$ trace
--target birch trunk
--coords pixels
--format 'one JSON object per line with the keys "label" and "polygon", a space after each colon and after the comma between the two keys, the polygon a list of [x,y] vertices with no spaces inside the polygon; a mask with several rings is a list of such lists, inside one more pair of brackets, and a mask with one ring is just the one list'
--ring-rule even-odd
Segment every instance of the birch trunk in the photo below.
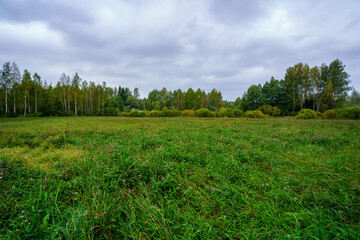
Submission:
{"label": "birch trunk", "polygon": [[76,89],[75,90],[75,115],[77,116],[78,115],[77,112],[77,102]]}
{"label": "birch trunk", "polygon": [[27,103],[26,98],[27,100],[26,96],[27,98],[26,93],[25,91],[25,99],[24,112],[24,117],[26,117],[26,113]]}
{"label": "birch trunk", "polygon": [[70,87],[68,87],[68,110],[71,111],[70,102]]}
{"label": "birch trunk", "polygon": [[16,93],[14,88],[14,113],[16,113]]}

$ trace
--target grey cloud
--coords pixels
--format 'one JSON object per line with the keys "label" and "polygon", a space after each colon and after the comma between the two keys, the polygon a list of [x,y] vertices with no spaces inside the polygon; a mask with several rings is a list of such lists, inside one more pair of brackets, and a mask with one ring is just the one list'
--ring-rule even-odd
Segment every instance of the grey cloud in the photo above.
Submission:
{"label": "grey cloud", "polygon": [[255,0],[250,1],[244,0],[213,0],[211,4],[210,8],[215,18],[226,23],[237,23],[248,24],[257,19],[266,12],[263,6],[268,5],[269,1]]}
{"label": "grey cloud", "polygon": [[146,44],[142,45],[130,46],[126,48],[120,50],[120,54],[125,53],[125,54],[142,58],[162,58],[160,59],[172,58],[174,57],[181,52],[181,46],[175,42],[167,41],[163,41],[165,42],[160,41],[160,42]]}
{"label": "grey cloud", "polygon": [[67,23],[79,23],[88,24],[92,22],[92,18],[90,18],[85,12],[86,8],[82,11],[70,7],[63,3],[55,1],[48,1],[34,0],[30,1],[8,0],[2,0],[0,3],[0,19],[5,20],[17,22],[42,21],[45,21],[62,28],[63,25]]}
{"label": "grey cloud", "polygon": [[[358,64],[360,55],[358,39],[360,38],[360,18],[357,13],[360,4],[355,0],[346,0],[341,4],[327,1],[316,1],[286,2],[277,0],[265,1],[261,0],[251,1],[222,0],[200,1],[178,1],[162,0],[151,2],[142,0],[132,1],[104,1],[100,4],[93,1],[76,1],[76,8],[64,1],[28,1],[6,0],[0,2],[0,23],[19,23],[26,24],[36,21],[44,23],[50,31],[58,33],[63,42],[62,46],[29,42],[26,36],[14,42],[5,31],[0,39],[0,58],[6,60],[15,60],[22,69],[26,68],[33,72],[37,72],[49,81],[55,83],[63,71],[70,75],[77,71],[82,78],[99,83],[105,80],[109,86],[126,86],[130,88],[139,87],[142,97],[155,88],[165,87],[170,90],[178,89],[199,88],[209,91],[214,88],[221,91],[225,99],[232,100],[242,95],[251,84],[262,84],[273,76],[279,79],[283,78],[287,67],[291,66],[299,62],[306,62],[311,66],[330,62],[337,58],[343,61],[355,87],[360,90]],[[97,9],[104,6],[112,11],[109,20]]]}

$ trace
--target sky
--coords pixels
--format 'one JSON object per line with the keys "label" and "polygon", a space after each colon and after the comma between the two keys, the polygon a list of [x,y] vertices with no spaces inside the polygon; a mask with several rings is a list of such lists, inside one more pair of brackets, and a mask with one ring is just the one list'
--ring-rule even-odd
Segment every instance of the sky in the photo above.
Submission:
{"label": "sky", "polygon": [[345,66],[345,71],[350,74],[351,86],[360,91],[360,0],[305,0],[299,1],[281,0],[107,0],[0,0],[0,65],[7,61],[15,61],[21,70],[28,69],[32,74],[36,72],[49,83],[56,84],[63,72],[72,77],[77,72],[83,80],[90,81],[100,84],[104,81],[111,87],[120,86],[132,89],[138,86],[142,99],[152,90],[165,87],[169,90],[199,88],[209,92],[214,88],[221,91],[224,99],[231,101],[242,96],[251,84],[263,84],[273,76],[277,79],[283,79],[287,68],[299,62],[307,63],[310,67],[324,63],[328,65],[335,59],[340,59]]}

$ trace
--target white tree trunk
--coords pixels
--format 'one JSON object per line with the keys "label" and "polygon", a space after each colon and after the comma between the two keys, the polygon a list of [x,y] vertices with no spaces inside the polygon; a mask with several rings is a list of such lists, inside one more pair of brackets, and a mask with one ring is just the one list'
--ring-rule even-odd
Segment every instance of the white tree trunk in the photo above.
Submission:
{"label": "white tree trunk", "polygon": [[76,89],[75,90],[75,115],[77,116],[78,115],[77,112],[77,102]]}
{"label": "white tree trunk", "polygon": [[65,87],[63,87],[63,98],[64,110],[66,111],[67,110],[66,97]]}
{"label": "white tree trunk", "polygon": [[28,93],[28,105],[29,113],[31,113],[31,108],[30,101],[30,97]]}
{"label": "white tree trunk", "polygon": [[27,103],[26,98],[27,100],[26,91],[25,93],[25,99],[24,112],[24,117],[26,117],[26,113]]}
{"label": "white tree trunk", "polygon": [[68,87],[68,110],[71,111],[70,102],[70,87]]}
{"label": "white tree trunk", "polygon": [[14,113],[16,113],[16,93],[14,88]]}

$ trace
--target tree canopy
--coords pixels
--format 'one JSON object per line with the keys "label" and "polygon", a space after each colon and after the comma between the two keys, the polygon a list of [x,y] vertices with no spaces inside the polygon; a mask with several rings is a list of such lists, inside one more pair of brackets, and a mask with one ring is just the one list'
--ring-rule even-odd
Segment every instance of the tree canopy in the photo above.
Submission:
{"label": "tree canopy", "polygon": [[190,88],[185,91],[180,89],[170,91],[165,88],[151,90],[146,98],[140,98],[139,89],[135,88],[132,92],[129,88],[123,86],[109,87],[105,81],[100,84],[82,79],[77,72],[71,77],[65,73],[60,74],[59,79],[55,85],[49,84],[41,78],[40,74],[36,73],[32,75],[26,68],[22,75],[15,62],[5,62],[0,72],[0,116],[16,116],[21,115],[25,116],[78,115],[116,115],[136,109],[142,111],[160,111],[164,109],[173,110],[193,110],[206,109],[213,111],[225,112],[224,108],[246,111],[260,109],[265,110],[277,108],[283,115],[306,108],[321,111],[341,107],[345,104],[349,106],[359,105],[359,94],[355,89],[349,97],[347,92],[351,90],[349,79],[350,75],[345,71],[345,65],[337,58],[328,65],[324,64],[312,67],[305,63],[298,63],[286,70],[284,79],[278,80],[273,77],[263,85],[259,84],[251,85],[242,97],[238,97],[234,102],[224,100],[220,91],[215,89],[207,92],[199,88],[195,90]]}

